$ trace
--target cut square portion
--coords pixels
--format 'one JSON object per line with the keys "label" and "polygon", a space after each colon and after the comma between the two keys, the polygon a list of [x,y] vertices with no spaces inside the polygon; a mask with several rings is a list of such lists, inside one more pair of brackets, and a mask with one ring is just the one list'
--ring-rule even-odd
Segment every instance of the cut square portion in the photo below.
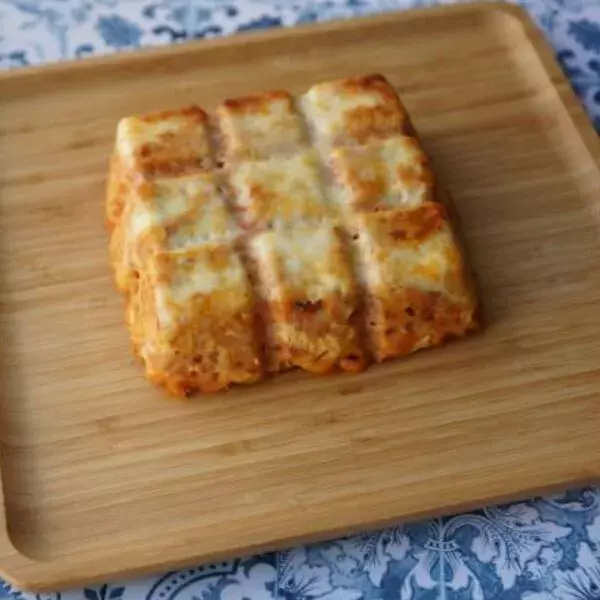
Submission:
{"label": "cut square portion", "polygon": [[212,169],[213,163],[211,156],[209,131],[207,125],[208,117],[201,108],[193,106],[183,109],[162,111],[140,116],[134,116],[122,119],[117,128],[116,153],[126,168],[146,176],[174,176]]}
{"label": "cut square portion", "polygon": [[149,259],[146,270],[141,273],[136,292],[129,299],[128,318],[136,351],[145,360],[148,378],[177,395],[188,395],[198,390],[206,392],[219,390],[233,383],[251,383],[261,378],[262,372],[256,330],[252,292],[245,271],[236,252],[229,245],[206,245],[186,252],[158,253]]}
{"label": "cut square portion", "polygon": [[394,89],[383,76],[377,74],[361,77],[353,77],[314,85],[302,98],[302,107],[318,141],[330,145],[344,145],[363,144],[370,140],[404,133],[408,133],[412,130],[408,116]]}
{"label": "cut square portion", "polygon": [[219,243],[233,240],[238,232],[237,228],[224,200],[220,193],[214,177],[210,173],[177,178],[163,178],[141,184],[137,188],[137,194],[132,205],[129,235],[130,239],[137,239],[149,230],[159,228],[158,238],[165,250],[183,250],[206,243]]}
{"label": "cut square portion", "polygon": [[173,178],[161,178],[138,182],[131,187],[129,200],[121,221],[114,230],[111,242],[111,259],[117,275],[116,279],[119,289],[127,289],[131,270],[141,270],[145,257],[152,252],[190,249],[208,243],[222,243],[234,241],[239,231],[220,194],[214,178],[210,173]]}
{"label": "cut square portion", "polygon": [[397,208],[414,208],[426,202],[434,200],[434,177],[426,155],[416,139],[408,136],[395,136],[388,139],[363,146],[354,146],[334,148],[331,154],[334,173],[337,185],[337,197],[343,204],[357,211],[375,211]]}
{"label": "cut square portion", "polygon": [[262,312],[266,327],[268,368],[275,371],[295,366],[317,373],[329,372],[336,367],[350,371],[362,370],[366,365],[366,357],[360,343],[357,326],[359,319],[357,294],[347,251],[338,232],[332,226],[318,229],[302,228],[283,233],[275,232],[263,232],[256,235],[251,242],[250,251],[254,260],[264,305]]}
{"label": "cut square portion", "polygon": [[443,206],[436,203],[427,203],[412,211],[396,210],[358,216],[358,236],[357,243],[364,283],[367,293],[367,328],[374,357],[379,361],[408,353],[424,347],[439,345],[448,338],[464,336],[468,332],[478,328],[477,302],[458,242],[453,233]]}
{"label": "cut square portion", "polygon": [[274,91],[225,101],[217,110],[224,151],[224,160],[265,158],[282,153],[291,153],[308,142],[304,125],[294,106],[293,97],[286,91]]}
{"label": "cut square portion", "polygon": [[250,161],[239,164],[233,171],[230,178],[230,183],[234,193],[234,201],[239,221],[245,228],[282,228],[300,226],[310,223],[317,225],[330,215],[326,199],[322,192],[316,153],[311,150],[288,156],[281,156],[262,161]]}

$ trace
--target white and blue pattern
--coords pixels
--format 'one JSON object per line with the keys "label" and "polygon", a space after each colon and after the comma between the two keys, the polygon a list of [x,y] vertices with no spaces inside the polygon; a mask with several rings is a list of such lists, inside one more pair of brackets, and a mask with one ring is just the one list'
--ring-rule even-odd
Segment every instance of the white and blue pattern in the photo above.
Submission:
{"label": "white and blue pattern", "polygon": [[[273,554],[191,568],[130,582],[112,583],[76,590],[39,595],[25,594],[0,582],[0,598],[31,600],[281,600],[600,600],[600,489],[584,489],[545,499],[537,499],[385,530]],[[15,68],[200,38],[227,35],[246,30],[284,26],[432,4],[437,0],[0,0],[0,67]],[[573,86],[583,100],[596,126],[600,131],[600,0],[521,0],[550,39]]]}
{"label": "white and blue pattern", "polygon": [[[0,67],[16,67],[134,49],[139,47],[179,42],[192,39],[227,35],[252,29],[286,26],[426,5],[456,0],[0,0]],[[600,129],[600,0],[520,0],[547,34],[574,87],[584,102],[596,126]]]}

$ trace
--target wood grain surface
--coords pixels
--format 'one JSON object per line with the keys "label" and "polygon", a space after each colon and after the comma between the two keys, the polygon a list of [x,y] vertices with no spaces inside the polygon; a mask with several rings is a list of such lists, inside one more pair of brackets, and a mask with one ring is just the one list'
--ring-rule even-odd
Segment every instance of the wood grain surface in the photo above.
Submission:
{"label": "wood grain surface", "polygon": [[[485,4],[455,6],[229,38],[0,75],[0,293],[2,354],[1,469],[4,518],[0,527],[0,572],[25,588],[55,588],[239,555],[481,505],[600,480],[600,184],[598,139],[541,36],[518,8]],[[283,87],[297,94],[319,80],[380,71],[396,86],[460,212],[471,261],[479,279],[487,323],[486,331],[469,339],[372,368],[363,374],[317,377],[295,372],[255,386],[186,403],[172,400],[150,387],[131,358],[120,298],[112,287],[103,219],[105,178],[117,120],[124,115],[196,102],[211,109],[223,97]]]}

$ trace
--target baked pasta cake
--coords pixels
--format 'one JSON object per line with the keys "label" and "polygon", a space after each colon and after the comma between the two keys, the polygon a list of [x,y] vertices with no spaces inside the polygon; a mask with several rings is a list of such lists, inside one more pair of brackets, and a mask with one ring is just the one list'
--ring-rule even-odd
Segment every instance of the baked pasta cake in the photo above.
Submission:
{"label": "baked pasta cake", "polygon": [[119,122],[108,182],[107,221],[111,233],[110,258],[117,287],[125,298],[127,322],[135,355],[144,363],[149,380],[178,396],[215,391],[240,383],[254,383],[274,373],[296,368],[315,373],[364,370],[371,361],[380,362],[463,336],[479,328],[479,308],[472,277],[447,203],[440,202],[433,170],[406,111],[393,87],[379,74],[316,84],[298,99],[281,90],[225,100],[210,116],[197,106],[125,118]]}

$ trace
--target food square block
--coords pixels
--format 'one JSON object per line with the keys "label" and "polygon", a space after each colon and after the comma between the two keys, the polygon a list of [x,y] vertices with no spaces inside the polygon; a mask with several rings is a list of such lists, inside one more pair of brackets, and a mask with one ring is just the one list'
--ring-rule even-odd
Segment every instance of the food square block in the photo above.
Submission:
{"label": "food square block", "polygon": [[359,215],[356,240],[361,264],[360,268],[367,292],[365,317],[373,355],[377,361],[409,353],[424,347],[435,346],[452,337],[461,337],[477,327],[477,304],[462,255],[443,206],[436,203],[427,203],[412,211],[397,210]]}
{"label": "food square block", "polygon": [[294,106],[294,101],[291,95],[284,91],[274,91],[225,101],[217,110],[218,123],[222,142],[220,156],[227,162],[238,160],[268,158],[278,154],[288,154],[307,144],[306,128]]}
{"label": "food square block", "polygon": [[330,214],[328,203],[323,193],[319,173],[318,155],[313,150],[306,150],[299,153],[260,161],[249,161],[241,164],[232,170],[230,180],[233,193],[233,201],[240,224],[246,229],[259,228],[290,228],[311,224],[318,227]]}
{"label": "food square block", "polygon": [[428,159],[416,139],[408,136],[396,136],[366,145],[334,148],[331,153],[333,169],[337,188],[336,199],[342,204],[343,208],[358,211],[374,211],[397,208],[415,208],[426,202],[434,200],[434,177]]}
{"label": "food square block", "polygon": [[206,170],[211,167],[209,132],[207,124],[208,117],[202,109],[195,107],[183,108],[185,109],[161,111],[138,117],[131,117],[121,120],[118,127],[116,145],[117,154],[128,168],[145,175],[153,176],[160,175],[173,175]]}
{"label": "food square block", "polygon": [[298,229],[288,232],[264,232],[257,235],[251,242],[251,253],[255,261],[264,309],[262,313],[267,329],[267,350],[271,370],[280,370],[290,366],[298,366],[310,371],[320,373],[328,372],[337,367],[351,371],[362,370],[367,359],[359,341],[357,312],[358,298],[348,253],[338,232],[332,227]]}
{"label": "food square block", "polygon": [[175,395],[188,395],[197,391],[211,392],[219,390],[233,383],[251,383],[261,378],[262,369],[255,330],[253,298],[246,272],[238,255],[229,245],[212,245],[208,244],[184,251],[160,252],[149,257],[133,292],[128,296],[128,317],[136,353],[145,361],[148,377],[152,382],[162,385]]}
{"label": "food square block", "polygon": [[380,74],[362,77],[354,77],[314,85],[302,98],[302,106],[312,131],[317,140],[328,146],[363,144],[379,138],[410,132],[412,128],[408,115],[393,87]]}
{"label": "food square block", "polygon": [[479,328],[479,306],[472,277],[445,206],[438,202],[438,185],[428,158],[392,85],[379,74],[318,83],[297,100],[284,90],[224,100],[211,116],[196,106],[121,119],[110,169],[107,205],[111,260],[117,286],[125,297],[126,315],[136,355],[143,359],[149,380],[180,396],[220,390],[238,383],[251,383],[295,367],[311,372],[361,371],[369,365],[463,336]]}

